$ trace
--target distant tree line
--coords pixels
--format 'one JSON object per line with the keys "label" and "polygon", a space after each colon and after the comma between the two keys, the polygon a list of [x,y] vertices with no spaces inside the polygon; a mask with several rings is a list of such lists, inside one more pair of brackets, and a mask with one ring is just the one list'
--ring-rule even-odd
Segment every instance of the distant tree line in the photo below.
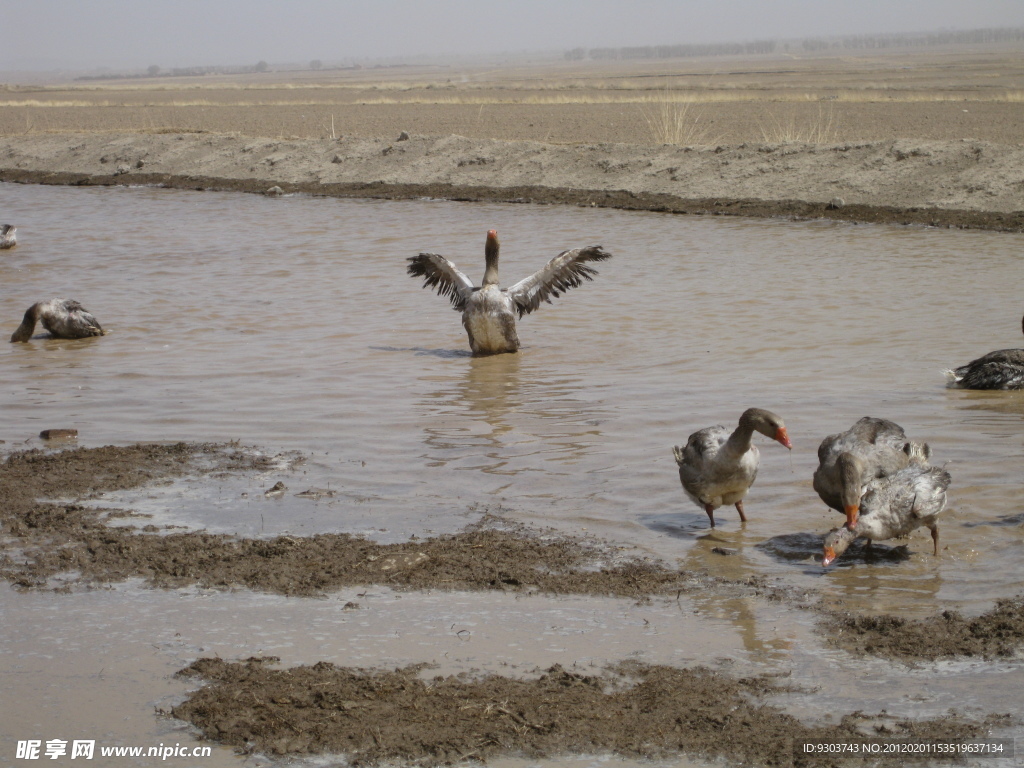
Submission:
{"label": "distant tree line", "polygon": [[1024,41],[1024,28],[992,28],[983,29],[915,34],[888,34],[854,35],[824,38],[809,38],[781,44],[774,40],[759,40],[743,43],[691,44],[606,48],[574,48],[563,53],[566,60],[650,59],[761,54],[770,54],[781,48],[788,51],[795,47],[808,51],[881,49],[958,44],[980,44]]}
{"label": "distant tree line", "polygon": [[262,60],[255,65],[241,66],[203,66],[176,68],[165,70],[155,64],[148,67],[145,73],[135,74],[108,73],[92,75],[85,75],[74,78],[78,81],[143,78],[154,77],[180,77],[214,75],[260,73],[269,71],[269,66],[267,62]]}

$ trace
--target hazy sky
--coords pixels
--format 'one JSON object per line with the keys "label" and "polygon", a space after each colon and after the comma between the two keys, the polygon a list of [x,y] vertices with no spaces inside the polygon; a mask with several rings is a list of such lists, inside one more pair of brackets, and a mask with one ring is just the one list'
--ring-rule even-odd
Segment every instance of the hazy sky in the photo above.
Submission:
{"label": "hazy sky", "polygon": [[113,67],[132,68],[235,64],[377,59],[428,54],[439,55],[551,50],[585,47],[713,42],[858,33],[899,32],[1024,25],[1024,0],[854,0],[842,3],[822,0],[31,0],[0,0],[0,70]]}

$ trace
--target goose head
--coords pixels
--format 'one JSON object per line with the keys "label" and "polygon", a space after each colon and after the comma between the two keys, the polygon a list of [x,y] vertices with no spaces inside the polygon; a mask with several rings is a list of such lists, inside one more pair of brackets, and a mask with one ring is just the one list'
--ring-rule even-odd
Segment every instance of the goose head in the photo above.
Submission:
{"label": "goose head", "polygon": [[852,531],[856,527],[859,513],[862,490],[862,479],[865,468],[862,460],[852,453],[844,452],[837,458],[836,463],[839,485],[838,492],[847,520],[846,527]]}
{"label": "goose head", "polygon": [[740,424],[748,426],[780,443],[788,449],[792,449],[792,445],[785,426],[783,420],[775,414],[764,409],[756,408],[749,408],[740,416]]}
{"label": "goose head", "polygon": [[826,567],[831,564],[834,560],[845,552],[853,541],[857,538],[857,534],[845,526],[831,530],[826,536],[823,545],[823,553],[822,566]]}
{"label": "goose head", "polygon": [[487,232],[485,247],[485,271],[481,286],[493,285],[497,285],[499,281],[498,272],[498,262],[500,245],[496,229],[492,229]]}

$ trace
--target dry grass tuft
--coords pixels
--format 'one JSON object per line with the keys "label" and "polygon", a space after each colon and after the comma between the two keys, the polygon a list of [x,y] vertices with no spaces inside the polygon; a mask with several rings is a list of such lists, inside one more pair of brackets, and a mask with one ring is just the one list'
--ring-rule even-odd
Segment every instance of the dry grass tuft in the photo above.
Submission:
{"label": "dry grass tuft", "polygon": [[777,119],[771,112],[767,113],[765,122],[757,122],[765,143],[790,143],[829,144],[837,141],[838,129],[835,122],[832,106],[830,102],[826,108],[819,103],[816,118],[801,120],[794,116],[786,120]]}
{"label": "dry grass tuft", "polygon": [[670,98],[666,96],[640,104],[640,110],[655,143],[685,146],[703,145],[716,142],[709,135],[710,126],[703,120],[703,109],[698,106],[695,99]]}

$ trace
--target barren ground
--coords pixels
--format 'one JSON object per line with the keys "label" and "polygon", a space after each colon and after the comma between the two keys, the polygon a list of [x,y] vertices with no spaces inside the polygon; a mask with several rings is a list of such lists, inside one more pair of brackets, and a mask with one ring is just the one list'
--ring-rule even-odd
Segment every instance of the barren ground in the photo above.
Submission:
{"label": "barren ground", "polygon": [[9,86],[0,96],[0,180],[72,184],[156,184],[262,192],[271,187],[313,194],[377,197],[423,196],[577,204],[691,213],[832,218],[1021,231],[1024,227],[1024,88],[1020,65],[1024,52],[1012,47],[847,56],[566,63],[490,69],[422,67],[190,79],[160,78],[49,86]]}

